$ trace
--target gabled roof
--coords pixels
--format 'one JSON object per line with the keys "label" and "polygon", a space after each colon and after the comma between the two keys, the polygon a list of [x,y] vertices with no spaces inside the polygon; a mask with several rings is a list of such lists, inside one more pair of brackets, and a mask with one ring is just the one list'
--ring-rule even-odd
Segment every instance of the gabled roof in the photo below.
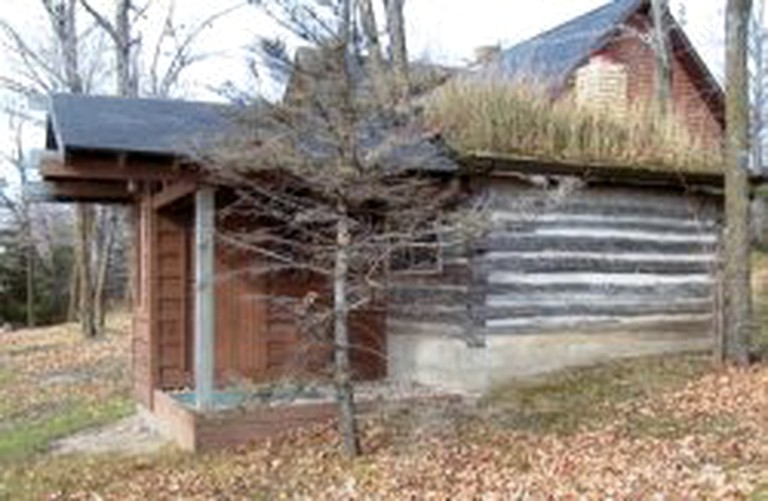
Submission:
{"label": "gabled roof", "polygon": [[[531,80],[556,92],[563,88],[574,71],[608,43],[634,14],[647,11],[650,7],[650,0],[613,0],[608,3],[503,51],[480,68],[478,73],[483,76]],[[684,54],[693,70],[701,76],[701,81],[709,87],[704,94],[715,101],[715,114],[720,115],[724,97],[721,87],[695,49],[684,31],[668,10],[664,19],[670,26],[670,38],[677,54]]]}
{"label": "gabled roof", "polygon": [[[261,102],[254,113],[246,113],[244,108],[203,102],[60,94],[53,96],[47,131],[47,149],[65,152],[88,151],[182,157],[203,154],[206,147],[215,145],[229,136],[237,136],[238,128],[244,128],[251,132],[257,130],[266,137],[273,135],[292,137],[310,161],[321,163],[336,152],[335,144],[328,141],[327,126],[310,114],[303,117],[301,127],[286,126],[270,112],[275,106]],[[386,123],[377,116],[358,122],[358,136],[362,163],[388,170],[435,172],[454,172],[459,169],[442,143],[419,129]]]}
{"label": "gabled roof", "polygon": [[481,70],[504,77],[531,78],[538,82],[558,87],[564,83],[565,79],[595,51],[602,47],[621,25],[646,2],[642,0],[616,0],[503,51]]}
{"label": "gabled roof", "polygon": [[47,135],[47,148],[65,151],[81,150],[106,151],[174,156],[190,154],[202,142],[209,142],[232,126],[236,108],[219,104],[158,99],[134,99],[113,97],[60,94],[52,96]]}

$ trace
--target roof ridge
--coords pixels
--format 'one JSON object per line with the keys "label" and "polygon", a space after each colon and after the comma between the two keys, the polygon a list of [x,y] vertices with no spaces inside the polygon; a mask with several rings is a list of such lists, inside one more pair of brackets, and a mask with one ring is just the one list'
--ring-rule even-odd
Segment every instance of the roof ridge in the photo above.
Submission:
{"label": "roof ridge", "polygon": [[612,0],[608,2],[552,27],[536,35],[521,41],[510,47],[502,51],[512,50],[521,45],[532,42],[538,39],[545,38],[562,29],[568,26],[580,24],[585,20],[597,16],[603,12],[619,5],[617,4],[625,3],[625,10],[622,15],[625,19],[631,13],[642,6],[648,0]]}
{"label": "roof ridge", "polygon": [[480,68],[480,72],[492,75],[496,73],[503,77],[532,78],[548,86],[554,92],[565,83],[566,76],[580,64],[616,30],[617,26],[623,23],[633,14],[648,4],[648,0],[613,0],[501,51],[494,59]]}

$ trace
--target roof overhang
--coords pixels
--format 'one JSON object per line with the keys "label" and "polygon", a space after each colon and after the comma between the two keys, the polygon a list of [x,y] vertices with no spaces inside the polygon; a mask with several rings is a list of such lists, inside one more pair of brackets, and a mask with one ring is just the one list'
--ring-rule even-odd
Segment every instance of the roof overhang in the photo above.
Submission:
{"label": "roof overhang", "polygon": [[[725,177],[722,173],[708,172],[688,172],[684,170],[675,170],[649,167],[600,164],[585,164],[527,158],[481,153],[464,156],[463,161],[475,174],[483,173],[490,176],[520,175],[526,176],[577,177],[589,183],[599,184],[650,185],[686,188],[696,187],[719,190],[724,187]],[[765,183],[768,179],[763,174],[752,174],[750,178],[753,185]]]}

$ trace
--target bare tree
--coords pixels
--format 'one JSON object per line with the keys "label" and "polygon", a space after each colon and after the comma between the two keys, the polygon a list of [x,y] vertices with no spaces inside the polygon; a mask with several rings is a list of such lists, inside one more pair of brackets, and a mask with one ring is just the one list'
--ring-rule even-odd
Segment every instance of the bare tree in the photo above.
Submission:
{"label": "bare tree", "polygon": [[140,72],[147,82],[141,88],[142,94],[157,97],[169,97],[175,89],[179,88],[180,80],[184,73],[192,67],[214,56],[214,54],[200,50],[197,44],[201,36],[217,22],[235,13],[246,5],[246,2],[237,2],[214,12],[189,26],[180,24],[177,19],[175,0],[171,0],[168,5],[163,22],[163,28],[157,38],[150,47],[144,39],[141,44],[146,55],[151,56]]}
{"label": "bare tree", "polygon": [[121,96],[132,97],[138,96],[138,80],[136,58],[136,54],[138,46],[138,40],[133,37],[133,19],[132,15],[136,10],[140,14],[146,9],[149,3],[140,9],[136,7],[133,0],[119,0],[115,2],[115,11],[114,22],[110,20],[93,7],[87,0],[78,0],[85,9],[96,21],[109,37],[114,46],[117,89],[117,94]]}
{"label": "bare tree", "polygon": [[[20,228],[21,246],[24,250],[24,262],[26,279],[25,292],[26,325],[30,328],[35,326],[36,322],[35,315],[35,270],[38,259],[32,227],[32,208],[28,196],[29,179],[28,164],[23,145],[24,131],[23,123],[11,114],[9,120],[9,128],[14,131],[14,148],[12,153],[3,155],[5,162],[13,167],[19,182],[19,193],[17,197],[10,196],[0,187],[0,207],[4,208],[12,213],[16,226]],[[1,177],[0,181],[5,181]]]}
{"label": "bare tree", "polygon": [[376,20],[374,8],[372,0],[359,0],[358,4],[360,20],[367,47],[367,54],[369,63],[372,82],[376,97],[382,106],[386,106],[390,103],[392,96],[390,95],[391,87],[387,82],[386,71],[386,65],[383,54],[379,33],[379,28]]}
{"label": "bare tree", "polygon": [[[194,44],[203,31],[216,21],[240,8],[242,3],[219,11],[206,18],[187,32],[176,27],[175,14],[175,2],[171,1],[165,16],[163,29],[155,43],[147,73],[149,94],[156,97],[168,97],[178,85],[184,72],[196,63],[205,59],[206,55],[194,53]],[[141,73],[140,60],[143,41],[141,35],[136,32],[136,24],[152,5],[150,0],[140,4],[134,0],[119,0],[115,6],[114,18],[111,19],[94,8],[88,0],[78,0],[108,37],[114,49],[115,71],[115,86],[117,95],[124,97],[138,97],[141,89]],[[96,325],[103,329],[106,317],[106,289],[110,266],[118,239],[117,233],[127,231],[127,217],[118,208],[104,207],[98,210],[94,230],[99,252],[95,264],[96,274],[93,305],[95,312]],[[174,48],[170,51],[163,50],[168,41]]]}
{"label": "bare tree", "polygon": [[[291,68],[305,80],[283,104],[261,106],[244,118],[241,130],[207,153],[202,163],[211,166],[211,180],[236,192],[236,199],[221,211],[218,242],[260,256],[248,274],[304,273],[304,284],[317,280],[332,287],[321,286],[308,297],[295,299],[302,307],[295,310],[306,333],[327,341],[333,354],[333,382],[339,407],[341,433],[346,454],[360,454],[350,360],[353,336],[350,314],[375,307],[386,291],[391,262],[396,261],[403,267],[415,266],[406,256],[418,255],[418,262],[430,261],[441,246],[452,245],[461,225],[448,223],[454,212],[442,210],[461,199],[457,184],[446,175],[457,168],[440,144],[424,133],[415,110],[383,104],[368,92],[372,74],[354,37],[352,0],[313,3],[277,0],[268,4],[275,16],[313,46],[311,63]],[[288,55],[270,43],[268,51],[280,67],[290,67]],[[234,221],[251,221],[255,225],[237,225]],[[363,31],[374,34],[374,25]],[[367,41],[369,50],[376,43]]]}
{"label": "bare tree", "polygon": [[410,92],[409,65],[408,58],[405,29],[404,6],[405,0],[385,0],[385,4],[387,15],[387,27],[389,35],[390,48],[395,85],[398,99],[402,102],[408,99]]}

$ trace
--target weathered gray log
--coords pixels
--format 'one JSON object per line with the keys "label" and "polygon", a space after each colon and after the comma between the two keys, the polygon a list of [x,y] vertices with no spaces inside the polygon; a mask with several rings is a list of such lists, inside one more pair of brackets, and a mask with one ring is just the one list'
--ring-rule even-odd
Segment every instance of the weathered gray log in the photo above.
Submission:
{"label": "weathered gray log", "polygon": [[588,238],[576,236],[547,236],[493,233],[488,238],[484,244],[487,251],[569,251],[614,253],[619,252],[637,252],[681,254],[709,254],[714,252],[714,244],[698,242],[694,240],[686,241],[638,240],[631,238]]}
{"label": "weathered gray log", "polygon": [[507,259],[485,260],[480,265],[485,272],[498,271],[517,271],[523,273],[541,273],[580,272],[621,273],[645,273],[678,275],[693,274],[707,274],[711,269],[713,264],[703,261],[699,262],[642,260],[621,260],[582,258],[544,259],[531,259],[509,258]]}

